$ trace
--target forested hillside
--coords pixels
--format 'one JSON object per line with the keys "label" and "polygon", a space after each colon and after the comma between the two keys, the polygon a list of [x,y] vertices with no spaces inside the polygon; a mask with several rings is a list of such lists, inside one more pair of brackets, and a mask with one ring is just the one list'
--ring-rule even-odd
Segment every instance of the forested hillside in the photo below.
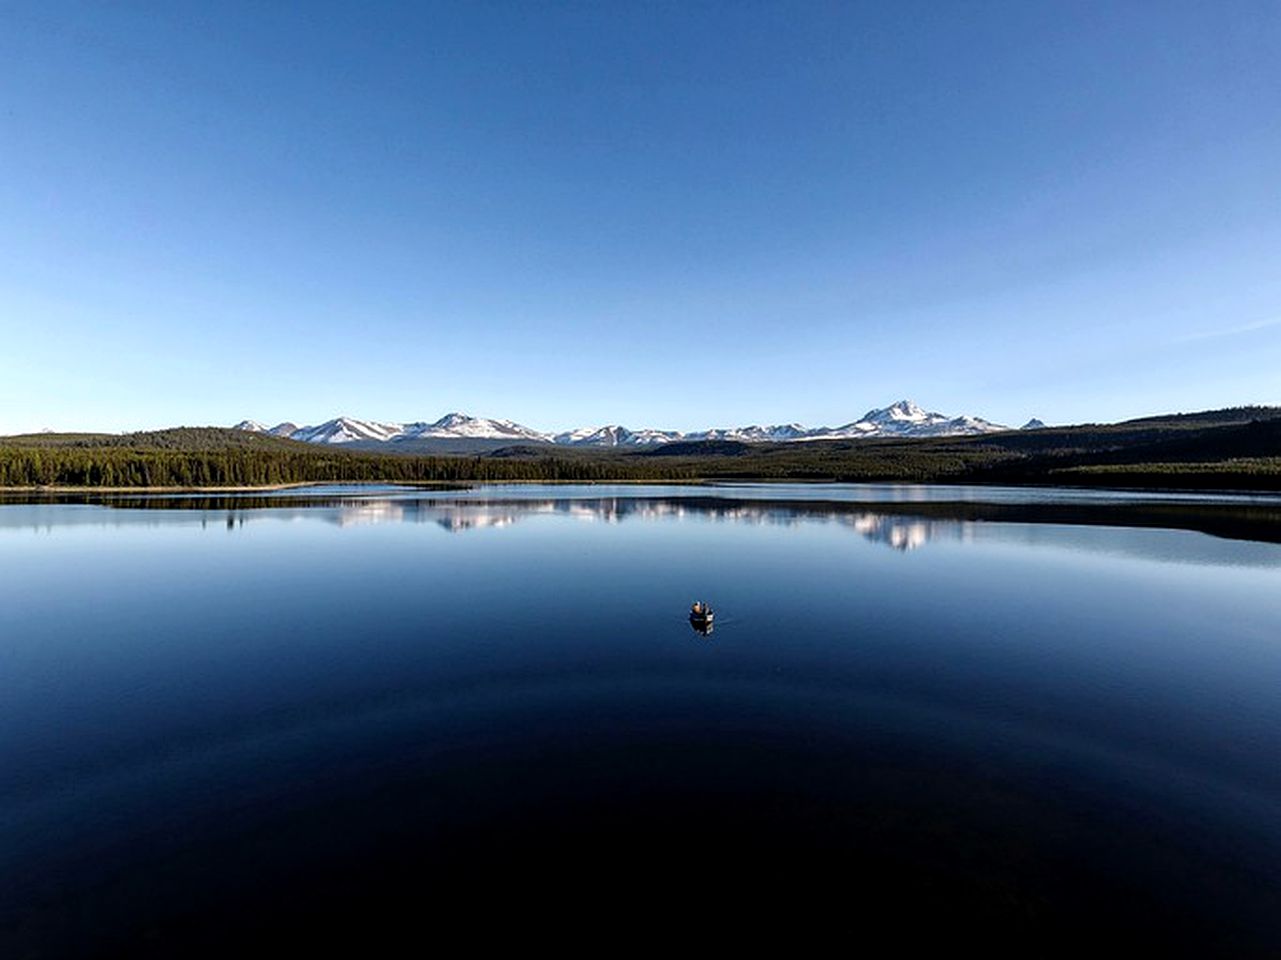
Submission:
{"label": "forested hillside", "polygon": [[[179,428],[171,430],[117,436],[44,434],[0,439],[0,486],[64,486],[138,487],[159,486],[249,486],[312,482],[355,482],[378,481],[431,482],[505,480],[575,481],[645,478],[654,475],[643,463],[628,464],[589,458],[540,457],[526,460],[491,457],[422,457],[370,454],[215,428]],[[662,473],[668,479],[688,479],[693,474],[675,468]]]}
{"label": "forested hillside", "polygon": [[526,444],[461,455],[405,455],[298,442],[244,431],[215,428],[183,428],[125,435],[45,434],[0,438],[0,486],[177,487],[253,486],[311,482],[467,482],[471,481],[750,480],[945,482],[1267,490],[1281,490],[1281,419],[1276,408],[1239,408],[1106,425],[1086,425],[954,438],[855,440],[760,444],[725,441],[683,442],[643,449],[557,448]]}

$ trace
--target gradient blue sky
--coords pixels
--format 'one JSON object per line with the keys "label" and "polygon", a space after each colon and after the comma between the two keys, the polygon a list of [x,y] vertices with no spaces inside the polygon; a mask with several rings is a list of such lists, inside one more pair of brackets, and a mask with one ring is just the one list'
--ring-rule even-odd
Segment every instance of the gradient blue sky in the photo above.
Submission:
{"label": "gradient blue sky", "polygon": [[900,397],[1007,422],[1097,420],[1281,399],[1281,4],[1273,2],[859,3],[70,3],[42,0],[0,4],[0,433],[48,428],[124,429],[256,419],[316,422],[341,413],[390,420],[434,418],[449,410],[512,418],[546,430],[602,422],[687,429],[755,422],[841,423]]}

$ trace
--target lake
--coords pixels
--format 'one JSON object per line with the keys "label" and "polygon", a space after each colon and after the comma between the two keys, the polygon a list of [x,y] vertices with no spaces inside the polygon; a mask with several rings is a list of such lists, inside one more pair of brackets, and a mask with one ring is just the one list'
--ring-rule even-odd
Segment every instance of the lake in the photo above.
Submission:
{"label": "lake", "polygon": [[[651,939],[687,947],[736,943],[908,947],[973,942],[1026,956],[1129,949],[1216,956],[1281,953],[1281,499],[1068,491],[859,485],[483,486],[466,491],[333,486],[244,494],[7,496],[0,508],[0,957],[249,955],[248,945],[384,945],[408,935],[421,953],[463,933],[475,947],[500,940],[618,948]],[[710,634],[690,627],[691,601],[708,600],[718,614]]]}

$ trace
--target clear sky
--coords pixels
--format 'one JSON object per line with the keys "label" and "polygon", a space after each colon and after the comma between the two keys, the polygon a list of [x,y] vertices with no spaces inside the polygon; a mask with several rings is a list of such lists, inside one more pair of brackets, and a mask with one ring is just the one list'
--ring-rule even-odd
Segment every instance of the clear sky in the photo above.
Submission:
{"label": "clear sky", "polygon": [[317,422],[341,413],[383,420],[433,419],[450,410],[516,419],[543,430],[607,422],[684,429],[762,422],[842,423],[899,398],[1006,422],[1100,420],[1254,402],[1281,403],[1281,2],[1121,2],[629,3],[9,2],[0,4],[0,433],[48,428],[117,430],[241,420]]}

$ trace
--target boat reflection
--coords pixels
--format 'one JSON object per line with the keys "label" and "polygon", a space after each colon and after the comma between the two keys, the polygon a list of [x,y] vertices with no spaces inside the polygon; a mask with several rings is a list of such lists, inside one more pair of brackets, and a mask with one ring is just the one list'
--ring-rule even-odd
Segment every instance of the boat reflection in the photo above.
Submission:
{"label": "boat reflection", "polygon": [[691,618],[689,622],[692,630],[697,634],[703,637],[709,637],[714,631],[714,620],[699,621]]}

